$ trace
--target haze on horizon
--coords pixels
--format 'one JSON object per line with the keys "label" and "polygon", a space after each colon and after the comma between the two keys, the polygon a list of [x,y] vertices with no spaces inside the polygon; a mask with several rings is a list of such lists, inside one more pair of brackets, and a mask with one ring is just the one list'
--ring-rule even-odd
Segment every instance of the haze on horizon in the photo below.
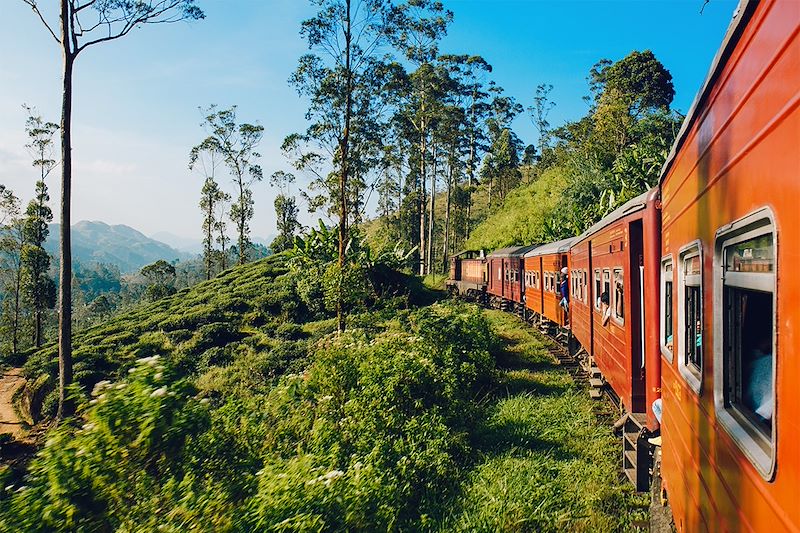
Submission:
{"label": "haze on horizon", "polygon": [[[110,224],[126,224],[148,235],[166,232],[185,238],[200,239],[201,216],[198,205],[202,177],[188,170],[188,151],[204,137],[198,107],[238,105],[238,120],[263,124],[265,133],[260,149],[265,177],[278,170],[292,170],[278,148],[287,134],[305,130],[305,104],[286,82],[306,48],[299,34],[300,23],[314,12],[306,1],[291,0],[197,0],[207,15],[203,22],[137,29],[124,39],[88,51],[76,61],[73,137],[73,221],[98,220]],[[673,107],[685,114],[702,83],[736,6],[736,0],[713,0],[700,12],[704,0],[600,1],[444,0],[456,16],[440,52],[483,55],[494,67],[492,78],[527,108],[538,83],[553,84],[552,98],[557,104],[549,118],[554,127],[585,114],[586,76],[590,67],[602,58],[618,60],[633,50],[651,49],[672,74],[676,92]],[[25,104],[36,107],[47,121],[60,121],[60,54],[57,46],[22,0],[4,0],[0,16],[0,48],[15,51],[0,56],[0,180],[25,201],[31,198],[36,175],[25,148]],[[254,186],[255,216],[251,226],[254,237],[275,233],[274,194],[266,180]],[[526,113],[515,120],[513,127],[525,144],[534,143],[537,135]],[[54,215],[58,221],[58,169],[48,179]],[[312,225],[320,214],[309,215],[301,201],[301,222]],[[294,192],[308,184],[300,174]]]}

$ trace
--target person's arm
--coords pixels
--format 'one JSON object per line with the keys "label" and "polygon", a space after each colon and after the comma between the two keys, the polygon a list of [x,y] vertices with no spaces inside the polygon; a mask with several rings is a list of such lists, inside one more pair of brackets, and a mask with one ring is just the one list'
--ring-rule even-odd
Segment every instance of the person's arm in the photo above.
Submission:
{"label": "person's arm", "polygon": [[611,307],[607,305],[606,305],[602,320],[602,325],[605,326],[608,324],[611,314]]}

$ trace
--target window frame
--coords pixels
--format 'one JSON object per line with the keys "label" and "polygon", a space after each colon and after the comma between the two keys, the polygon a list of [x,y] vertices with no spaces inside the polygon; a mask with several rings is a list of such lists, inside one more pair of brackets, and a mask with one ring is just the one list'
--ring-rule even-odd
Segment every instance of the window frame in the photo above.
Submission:
{"label": "window frame", "polygon": [[[675,264],[671,253],[661,258],[660,291],[659,332],[659,343],[662,356],[671,364],[674,359],[675,337],[675,289],[676,285],[675,280]],[[666,297],[666,285],[669,281],[672,285],[672,290],[671,295],[672,299],[671,306],[671,310],[672,334],[673,338],[672,349],[667,348],[665,343],[666,323],[666,309],[665,305]],[[666,267],[668,264],[671,268],[670,280],[666,280]]]}
{"label": "window frame", "polygon": [[[702,381],[705,364],[704,350],[707,344],[707,335],[704,335],[705,325],[705,317],[703,308],[704,294],[703,278],[704,260],[704,252],[702,241],[698,239],[681,247],[678,253],[678,312],[677,331],[673,328],[673,350],[675,346],[675,336],[678,335],[677,342],[678,365],[680,374],[695,393],[701,395],[703,390]],[[690,286],[699,286],[701,337],[701,358],[699,368],[686,362],[687,350],[685,339],[686,327],[686,294],[685,289]],[[700,259],[700,275],[692,275],[687,281],[684,265],[685,261],[696,256]],[[673,284],[673,299],[676,297]],[[676,267],[673,263],[673,272]]]}
{"label": "window frame", "polygon": [[[779,401],[777,383],[778,350],[779,346],[777,297],[778,293],[779,232],[772,209],[764,207],[717,230],[715,236],[713,265],[714,271],[714,315],[719,318],[714,323],[714,338],[720,340],[715,343],[713,352],[714,370],[714,406],[716,419],[763,479],[769,482],[773,481],[776,473]],[[734,405],[726,405],[725,376],[728,362],[725,356],[725,321],[724,296],[726,287],[763,291],[767,287],[772,293],[773,326],[772,349],[773,356],[772,369],[773,403],[772,430],[769,438],[756,428],[748,416]],[[747,285],[748,276],[734,276],[733,283],[726,283],[725,247],[771,233],[772,237],[774,267],[772,273],[751,273],[758,277],[752,285]]]}
{"label": "window frame", "polygon": [[[611,269],[611,285],[610,290],[613,295],[613,299],[610,293],[610,302],[612,305],[612,312],[611,317],[618,325],[624,325],[625,305],[624,299],[625,287],[624,269],[621,267],[616,267]],[[623,312],[621,316],[617,314],[617,302],[616,279],[617,272],[619,272],[622,281],[623,295]]]}
{"label": "window frame", "polygon": [[594,309],[599,313],[601,312],[601,308],[600,297],[602,293],[602,273],[601,269],[594,269],[594,288],[595,292],[594,297]]}

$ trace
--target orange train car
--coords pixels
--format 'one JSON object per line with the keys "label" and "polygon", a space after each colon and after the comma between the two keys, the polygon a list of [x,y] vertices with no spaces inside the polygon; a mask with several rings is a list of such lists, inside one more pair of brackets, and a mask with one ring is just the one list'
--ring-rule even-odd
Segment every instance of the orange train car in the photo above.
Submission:
{"label": "orange train car", "polygon": [[789,0],[743,1],[705,83],[687,117],[662,173],[662,237],[660,336],[662,359],[663,414],[662,426],[663,454],[662,474],[678,531],[800,531],[800,505],[796,504],[800,481],[800,403],[797,390],[800,373],[800,217],[800,2]]}
{"label": "orange train car", "polygon": [[488,294],[501,302],[508,302],[521,306],[523,300],[524,288],[524,254],[534,246],[516,246],[496,250],[487,256],[487,290]]}
{"label": "orange train car", "polygon": [[478,297],[484,294],[486,290],[486,260],[482,251],[467,250],[455,255],[450,258],[450,266],[448,279],[446,283],[448,289],[456,293],[474,297]]}
{"label": "orange train car", "polygon": [[[527,278],[533,276],[538,282],[535,289],[526,291],[526,307],[554,323],[561,326],[567,325],[568,317],[559,304],[561,298],[559,287],[562,268],[569,268],[569,250],[574,238],[570,238],[536,247],[527,252],[524,257]],[[528,272],[528,268],[532,269],[530,276]]]}
{"label": "orange train car", "polygon": [[658,191],[654,189],[627,202],[604,218],[576,239],[571,248],[572,288],[571,312],[573,324],[573,333],[619,398],[627,412],[640,415],[640,420],[654,430],[658,427],[649,405],[660,396],[660,354],[656,330],[648,331],[657,321],[648,318],[646,309],[658,309],[659,243]]}

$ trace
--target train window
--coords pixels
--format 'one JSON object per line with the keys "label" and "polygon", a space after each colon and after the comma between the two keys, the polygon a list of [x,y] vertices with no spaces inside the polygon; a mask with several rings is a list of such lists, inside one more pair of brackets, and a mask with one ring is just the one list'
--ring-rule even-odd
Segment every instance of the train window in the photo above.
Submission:
{"label": "train window", "polygon": [[715,355],[722,364],[715,364],[715,405],[723,425],[765,478],[770,479],[774,472],[775,432],[774,420],[775,402],[776,342],[776,309],[775,235],[769,212],[764,210],[742,220],[718,234],[715,258],[715,276],[718,280],[718,296],[715,302],[715,316],[720,316],[721,330],[716,329],[722,340]]}
{"label": "train window", "polygon": [[622,269],[614,269],[613,274],[613,316],[618,323],[624,323],[624,282]]}
{"label": "train window", "polygon": [[671,257],[662,260],[661,284],[661,300],[662,304],[660,326],[661,350],[663,355],[672,363],[673,356],[673,265]]}
{"label": "train window", "polygon": [[595,298],[595,309],[599,311],[601,310],[601,301],[600,297],[602,292],[601,271],[596,269],[594,272],[595,284],[595,288],[594,292]]}
{"label": "train window", "polygon": [[679,370],[694,391],[700,394],[703,363],[703,335],[702,294],[702,253],[699,243],[693,243],[682,249],[680,256],[680,271],[679,319]]}
{"label": "train window", "polygon": [[611,291],[611,286],[610,282],[611,276],[609,268],[608,269],[603,270],[603,290],[601,294],[604,293],[608,295],[609,299],[609,304],[610,302],[611,294],[610,289]]}

